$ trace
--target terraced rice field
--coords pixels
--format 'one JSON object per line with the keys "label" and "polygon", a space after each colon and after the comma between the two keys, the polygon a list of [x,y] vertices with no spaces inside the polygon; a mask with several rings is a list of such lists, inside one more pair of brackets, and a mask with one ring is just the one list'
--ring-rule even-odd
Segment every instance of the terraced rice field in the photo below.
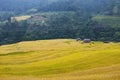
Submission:
{"label": "terraced rice field", "polygon": [[30,18],[32,16],[19,16],[15,17],[12,17],[12,20],[14,18],[18,21],[26,20]]}
{"label": "terraced rice field", "polygon": [[0,46],[0,80],[120,80],[120,43],[112,43],[112,42],[107,44],[100,42],[94,42],[86,44],[81,42],[76,42],[75,40],[69,39],[58,39],[54,40],[50,40],[30,41],[22,42],[18,43],[9,45]]}

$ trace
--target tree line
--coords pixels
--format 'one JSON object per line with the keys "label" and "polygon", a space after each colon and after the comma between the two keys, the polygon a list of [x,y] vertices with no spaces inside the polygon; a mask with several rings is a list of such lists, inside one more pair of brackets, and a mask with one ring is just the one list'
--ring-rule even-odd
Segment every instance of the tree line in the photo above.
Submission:
{"label": "tree line", "polygon": [[0,3],[1,7],[0,8],[0,12],[3,11],[8,11],[12,12],[17,15],[20,14],[24,14],[28,13],[28,14],[36,12],[41,12],[56,11],[71,11],[82,10],[86,11],[90,13],[96,14],[100,14],[115,15],[120,15],[120,0],[1,0]]}
{"label": "tree line", "polygon": [[[47,19],[47,21],[43,24],[35,24],[35,23],[31,25],[28,20],[21,21],[19,22],[16,20],[13,21],[15,22],[11,22],[11,19],[8,19],[7,22],[0,26],[0,44],[4,44],[13,43],[21,41],[33,40],[48,39],[66,38],[73,38],[71,39],[79,38],[83,39],[86,38],[90,38],[91,40],[104,41],[120,41],[120,27],[110,27],[109,25],[105,25],[96,21],[92,20],[92,16],[84,13],[79,12],[76,12],[72,13],[62,13],[54,15],[51,17]],[[62,14],[61,16],[59,15]],[[46,17],[45,15],[44,17]]]}
{"label": "tree line", "polygon": [[[4,44],[13,43],[21,41],[30,40],[48,39],[65,38],[80,38],[84,39],[85,38],[89,38],[93,40],[104,41],[120,41],[120,27],[112,27],[103,23],[97,22],[99,21],[92,20],[92,17],[96,15],[105,15],[116,16],[120,16],[120,0],[1,0],[0,3],[1,7],[0,8],[0,44]],[[17,16],[18,15],[22,15],[26,14],[26,15],[30,14],[34,15],[36,13],[41,13],[44,12],[49,13],[47,14],[52,16],[51,17],[45,15],[42,17],[46,18],[46,20],[44,24],[41,24],[40,22],[32,24],[29,23],[29,20],[26,20],[18,22],[17,20],[11,21],[11,17]],[[48,12],[56,12],[59,14],[54,14],[52,15]],[[67,12],[65,13],[60,13],[62,12]]]}

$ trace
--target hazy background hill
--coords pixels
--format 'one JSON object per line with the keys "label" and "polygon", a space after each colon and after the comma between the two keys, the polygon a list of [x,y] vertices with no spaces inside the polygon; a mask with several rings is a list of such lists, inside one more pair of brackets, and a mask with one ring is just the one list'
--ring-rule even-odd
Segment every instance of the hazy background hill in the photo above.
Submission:
{"label": "hazy background hill", "polygon": [[[91,38],[92,40],[113,41],[120,41],[120,0],[1,0],[0,3],[1,7],[0,8],[0,44],[12,43],[25,40],[31,40],[46,39],[65,38],[77,38],[79,37],[83,39],[86,38]],[[16,19],[16,16],[20,16],[18,17]]]}
{"label": "hazy background hill", "polygon": [[120,15],[120,1],[118,0],[13,0],[15,1],[11,0],[1,0],[0,2],[1,8],[0,6],[0,11],[12,11],[16,13],[18,12],[19,13],[23,13],[32,9],[37,9],[39,11],[44,11],[42,12],[47,11],[71,11],[82,10],[86,10],[86,11],[94,13],[94,12],[97,13],[112,14]]}
{"label": "hazy background hill", "polygon": [[[0,0],[0,80],[38,80],[42,79],[49,80],[107,80],[120,80],[120,0]],[[85,41],[75,41],[79,38]],[[85,42],[89,39],[90,43]]]}

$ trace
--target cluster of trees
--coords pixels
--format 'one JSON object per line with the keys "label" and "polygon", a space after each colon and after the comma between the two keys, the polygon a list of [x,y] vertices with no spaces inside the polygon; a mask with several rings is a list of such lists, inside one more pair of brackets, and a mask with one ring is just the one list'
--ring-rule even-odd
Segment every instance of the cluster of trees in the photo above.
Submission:
{"label": "cluster of trees", "polygon": [[51,17],[53,18],[47,21],[47,26],[46,24],[44,25],[36,25],[38,26],[33,25],[28,27],[28,30],[25,36],[27,40],[46,39],[63,38],[71,38],[75,39],[76,38],[80,38],[84,39],[85,38],[89,38],[93,40],[104,41],[120,41],[120,27],[112,27],[108,25],[100,23],[91,19],[92,17],[93,16],[84,13],[78,12],[74,12],[76,13],[67,13],[60,16],[60,14],[56,15],[57,16]]}
{"label": "cluster of trees", "polygon": [[6,44],[10,43],[8,44],[18,42],[23,40],[23,38],[21,37],[23,37],[25,33],[27,28],[27,24],[26,21],[23,21],[18,23],[17,21],[13,22],[12,23],[10,19],[7,19],[9,20],[5,23],[1,25],[0,26],[0,44]]}
{"label": "cluster of trees", "polygon": [[36,12],[41,12],[56,11],[71,11],[82,10],[86,11],[90,13],[90,12],[94,14],[97,13],[113,15],[120,15],[120,0],[1,0],[0,2],[1,8],[0,6],[0,11],[11,11],[15,13],[16,14],[26,13],[30,11],[31,11],[31,9],[34,11],[33,9],[36,9],[35,12],[38,11]]}
{"label": "cluster of trees", "polygon": [[[93,40],[112,41],[120,41],[120,27],[112,27],[96,21],[92,20],[92,16],[98,14],[107,15],[111,15],[120,16],[120,0],[1,0],[0,3],[1,7],[0,8],[0,44],[4,44],[13,43],[26,40],[31,40],[46,39],[65,38],[79,38],[77,37],[84,38],[89,38]],[[33,24],[31,25],[28,20],[18,22],[17,20],[11,21],[11,17],[16,16],[14,15],[30,14],[39,13],[42,12],[56,12],[60,14],[55,14],[50,17],[49,17],[45,15],[42,17],[46,18],[46,20],[44,24]],[[67,13],[59,13],[64,11]]]}
{"label": "cluster of trees", "polygon": [[[42,24],[33,24],[31,25],[27,20],[19,22],[18,23],[15,19],[12,23],[8,18],[8,22],[0,27],[0,44],[14,43],[17,42],[27,40],[32,40],[47,39],[64,38],[80,38],[84,39],[85,38],[89,38],[93,40],[106,41],[120,41],[120,27],[111,27],[92,20],[91,17],[92,19],[91,15],[86,14],[79,12],[76,12],[72,13],[60,13],[63,15],[57,14],[53,16],[55,17],[51,17],[47,19],[46,23]],[[44,17],[46,17],[45,15]]]}
{"label": "cluster of trees", "polygon": [[0,12],[0,20],[1,22],[6,20],[11,17],[15,15],[13,12]]}

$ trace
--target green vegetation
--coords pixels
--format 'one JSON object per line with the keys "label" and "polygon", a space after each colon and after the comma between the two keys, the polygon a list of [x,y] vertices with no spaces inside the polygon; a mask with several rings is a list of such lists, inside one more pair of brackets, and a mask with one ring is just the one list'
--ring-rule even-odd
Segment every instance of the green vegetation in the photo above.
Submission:
{"label": "green vegetation", "polygon": [[120,40],[120,16],[120,0],[85,0],[87,1],[81,0],[43,0],[13,0],[1,0],[0,3],[1,4],[0,11],[0,45],[9,44],[18,42],[23,41],[35,40],[52,39],[66,38],[70,38],[74,39],[75,38],[79,38],[83,39],[85,38],[89,38],[96,41],[108,41],[119,42]]}
{"label": "green vegetation", "polygon": [[102,41],[120,41],[120,36],[119,17],[107,16],[96,16],[91,17],[90,15],[86,14],[81,14],[81,12],[67,12],[63,11],[65,12],[50,12],[35,14],[36,15],[21,16],[10,19],[4,24],[0,26],[1,33],[0,34],[0,44],[8,44],[17,42],[22,41],[47,39],[68,38],[74,38],[72,39],[79,38],[83,39],[85,38],[89,38],[93,40]]}
{"label": "green vegetation", "polygon": [[[38,80],[42,79],[43,80],[119,80],[120,78],[120,38],[120,0],[0,0],[0,80]],[[77,39],[75,38],[83,40],[91,40],[94,42],[88,43],[78,42],[73,39]],[[56,39],[54,40],[47,40],[49,39]]]}
{"label": "green vegetation", "polygon": [[[113,80],[118,80],[120,77],[120,70],[119,72],[120,64],[120,49],[119,51],[120,46],[119,45],[120,43],[111,43],[107,44],[100,42],[96,42],[92,43],[84,44],[81,42],[76,42],[75,40],[59,39],[57,40],[44,40],[40,41],[24,42],[14,44],[10,45],[2,46],[0,48],[0,79],[4,80],[15,79],[19,80],[23,78],[23,79],[27,80],[31,78],[35,79],[35,80],[44,78],[48,78],[48,80],[51,80],[52,78],[55,80],[60,79],[60,80],[65,78],[68,80],[74,80],[78,79],[79,80],[83,78],[83,80],[87,78],[89,80],[95,79],[102,80],[106,79]],[[69,41],[69,45],[68,43]]]}
{"label": "green vegetation", "polygon": [[100,15],[96,16],[92,19],[97,21],[101,23],[102,23],[111,27],[120,27],[120,17],[118,16],[109,16]]}

